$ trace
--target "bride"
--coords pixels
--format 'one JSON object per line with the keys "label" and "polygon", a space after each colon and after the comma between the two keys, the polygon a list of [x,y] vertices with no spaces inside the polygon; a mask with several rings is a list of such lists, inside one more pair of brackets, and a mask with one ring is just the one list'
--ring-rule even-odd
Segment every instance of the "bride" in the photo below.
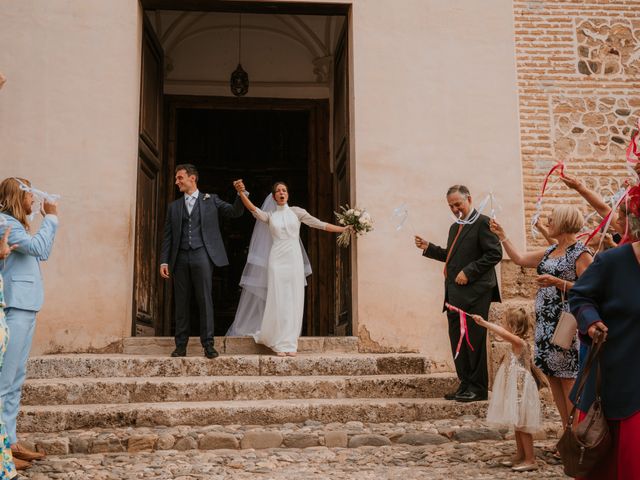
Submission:
{"label": "bride", "polygon": [[243,289],[235,319],[228,332],[228,336],[252,335],[256,341],[269,347],[279,356],[295,356],[303,318],[305,277],[312,273],[309,262],[299,237],[301,223],[317,229],[340,233],[348,228],[319,221],[300,207],[288,207],[288,186],[283,182],[277,182],[261,207],[257,208],[246,195],[243,183],[240,179],[235,186],[245,207],[252,213],[257,220],[251,240],[247,262],[240,283]]}

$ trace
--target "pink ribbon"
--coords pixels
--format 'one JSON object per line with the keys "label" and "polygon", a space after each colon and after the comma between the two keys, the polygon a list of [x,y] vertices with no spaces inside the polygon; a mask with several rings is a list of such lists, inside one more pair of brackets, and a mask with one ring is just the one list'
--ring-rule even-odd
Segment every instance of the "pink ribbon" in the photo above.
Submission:
{"label": "pink ribbon", "polygon": [[629,163],[640,163],[640,149],[638,146],[638,137],[640,133],[640,118],[638,121],[638,131],[633,135],[629,144],[626,151],[626,158]]}
{"label": "pink ribbon", "polygon": [[445,306],[448,310],[460,313],[459,314],[460,324],[460,335],[455,354],[454,361],[458,357],[462,344],[464,338],[467,344],[472,351],[475,351],[469,339],[467,324],[467,313],[457,307],[445,302]]}

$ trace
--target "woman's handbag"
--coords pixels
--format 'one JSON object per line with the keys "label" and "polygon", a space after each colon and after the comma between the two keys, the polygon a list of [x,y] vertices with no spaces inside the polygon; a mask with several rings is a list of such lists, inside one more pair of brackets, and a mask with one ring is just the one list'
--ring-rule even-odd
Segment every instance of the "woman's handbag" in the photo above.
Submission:
{"label": "woman's handbag", "polygon": [[[604,334],[597,330],[580,379],[576,393],[576,401],[563,434],[557,445],[557,449],[562,459],[565,474],[571,477],[580,477],[588,475],[606,455],[611,447],[611,439],[608,424],[603,412],[600,394],[601,382],[600,363],[598,357],[604,342]],[[594,360],[596,364],[596,397],[583,420],[577,426],[573,427],[573,420]]]}
{"label": "woman's handbag", "polygon": [[[568,350],[572,348],[574,344],[577,330],[577,322],[575,317],[570,312],[563,309],[553,334],[551,341],[551,343],[564,349]],[[564,287],[561,295],[562,301],[562,305],[564,305],[565,294]]]}

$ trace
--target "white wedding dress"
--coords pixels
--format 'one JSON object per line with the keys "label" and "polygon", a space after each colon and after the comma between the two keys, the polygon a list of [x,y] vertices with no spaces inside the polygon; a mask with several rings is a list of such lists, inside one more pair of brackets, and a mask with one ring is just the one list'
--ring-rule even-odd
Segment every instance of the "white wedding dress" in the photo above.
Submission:
{"label": "white wedding dress", "polygon": [[304,311],[304,298],[305,276],[302,252],[299,237],[301,223],[324,230],[327,225],[309,214],[301,207],[278,206],[274,212],[265,212],[257,208],[253,215],[259,220],[268,224],[273,242],[268,261],[268,277],[267,296],[264,314],[260,330],[254,336],[255,341],[265,345],[277,352],[296,352],[298,340],[301,330]]}

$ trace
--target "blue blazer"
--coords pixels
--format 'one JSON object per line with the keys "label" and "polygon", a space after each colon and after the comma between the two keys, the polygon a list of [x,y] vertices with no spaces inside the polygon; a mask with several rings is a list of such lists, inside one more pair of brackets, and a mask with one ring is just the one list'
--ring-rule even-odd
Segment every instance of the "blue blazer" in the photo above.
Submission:
{"label": "blue blazer", "polygon": [[[610,419],[625,419],[640,411],[640,383],[637,376],[640,369],[640,267],[631,245],[627,244],[598,254],[594,261],[580,277],[569,292],[569,301],[572,313],[576,316],[581,339],[587,343],[592,343],[587,334],[590,325],[601,320],[608,328],[607,339],[602,348],[600,359],[602,379],[602,399],[605,416]],[[595,367],[589,376],[579,408],[586,412],[595,398]],[[575,401],[576,382],[570,398]]]}
{"label": "blue blazer", "polygon": [[49,215],[45,216],[38,231],[35,235],[30,235],[19,221],[13,217],[5,214],[0,214],[6,220],[6,224],[0,227],[0,235],[4,234],[5,228],[11,227],[9,238],[9,245],[17,244],[18,248],[11,253],[4,261],[0,261],[0,272],[4,280],[4,293],[6,308],[14,308],[36,312],[41,309],[44,298],[44,291],[39,262],[47,260],[51,252],[58,225],[58,217]]}

